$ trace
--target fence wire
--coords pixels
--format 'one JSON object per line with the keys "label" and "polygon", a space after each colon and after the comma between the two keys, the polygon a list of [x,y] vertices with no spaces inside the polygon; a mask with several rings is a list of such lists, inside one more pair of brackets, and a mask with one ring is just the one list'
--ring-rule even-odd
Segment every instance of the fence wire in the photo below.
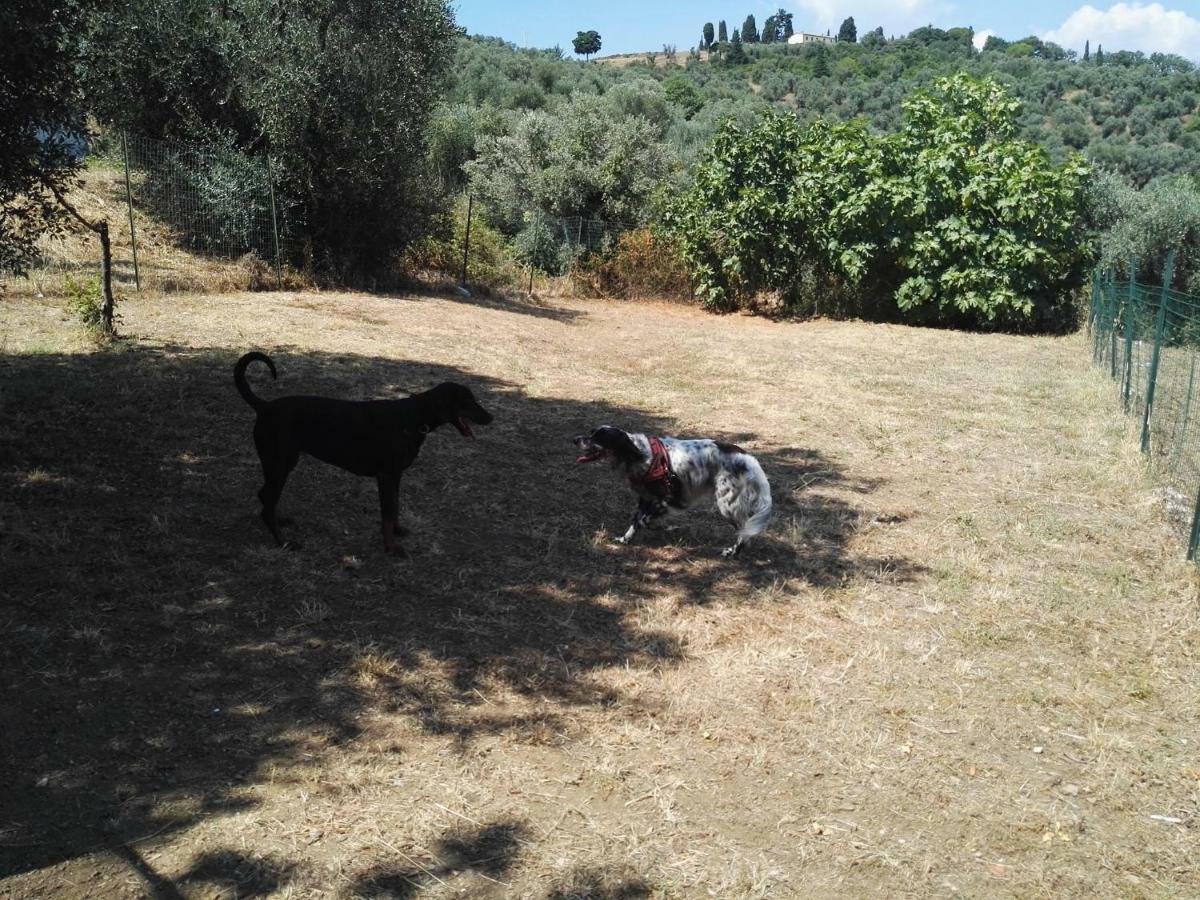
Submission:
{"label": "fence wire", "polygon": [[[277,204],[269,161],[264,157],[250,157],[231,148],[158,140],[135,134],[108,133],[91,151],[83,186],[75,200],[88,217],[107,219],[111,236],[114,285],[121,290],[213,290],[276,287],[280,282],[282,260],[299,259],[299,242],[288,237],[293,225],[288,208]],[[99,252],[93,234],[75,231],[44,239],[39,247],[41,257],[27,279],[40,294],[59,278],[92,279],[98,270]]]}
{"label": "fence wire", "polygon": [[157,140],[133,134],[126,136],[127,158],[135,204],[144,204],[156,220],[174,229],[177,244],[195,253],[224,258],[239,258],[250,252],[265,260],[275,260],[279,239],[269,164],[264,157],[254,158],[233,151]]}
{"label": "fence wire", "polygon": [[1164,285],[1154,286],[1131,280],[1118,282],[1110,274],[1094,276],[1090,323],[1094,362],[1116,383],[1123,408],[1140,424],[1141,449],[1166,482],[1168,515],[1188,536],[1188,557],[1195,560],[1200,544],[1200,298],[1171,289],[1172,259],[1164,269]]}

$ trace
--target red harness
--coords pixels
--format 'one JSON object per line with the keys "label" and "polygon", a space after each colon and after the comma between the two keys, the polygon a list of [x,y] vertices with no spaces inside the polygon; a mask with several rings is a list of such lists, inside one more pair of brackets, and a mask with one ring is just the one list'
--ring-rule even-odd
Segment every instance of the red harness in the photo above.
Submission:
{"label": "red harness", "polygon": [[640,480],[641,484],[647,491],[661,500],[668,502],[674,498],[678,491],[678,480],[671,467],[669,456],[663,443],[660,438],[652,436],[648,438],[651,451],[651,461],[647,471]]}

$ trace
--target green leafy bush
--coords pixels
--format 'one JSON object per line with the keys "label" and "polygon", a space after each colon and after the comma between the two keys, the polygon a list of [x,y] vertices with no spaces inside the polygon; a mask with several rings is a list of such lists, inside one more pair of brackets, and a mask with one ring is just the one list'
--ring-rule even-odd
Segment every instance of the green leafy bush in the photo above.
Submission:
{"label": "green leafy bush", "polygon": [[816,122],[805,129],[792,117],[769,113],[752,129],[726,125],[697,171],[693,187],[667,215],[707,306],[726,310],[750,302],[760,292],[777,292],[795,309],[823,310],[810,291],[832,289],[839,310],[877,318],[979,328],[1055,329],[1074,321],[1068,300],[1085,279],[1089,253],[1084,241],[1082,189],[1090,170],[1077,156],[1056,168],[1041,148],[1015,137],[1019,105],[997,83],[961,75],[939,80],[932,90],[915,94],[904,103],[905,122],[899,133],[879,138],[860,123]]}
{"label": "green leafy bush", "polygon": [[[461,278],[469,201],[460,197],[447,219],[436,231],[408,247],[402,256],[400,266],[403,272],[410,277],[430,274],[445,280],[457,282]],[[467,266],[467,282],[474,287],[500,292],[515,287],[520,283],[520,271],[503,235],[487,223],[477,204],[472,211]]]}
{"label": "green leafy bush", "polygon": [[1200,295],[1200,187],[1194,179],[1175,177],[1157,179],[1138,192],[1122,178],[1113,173],[1104,173],[1095,180],[1090,196],[1095,220],[1104,229],[1100,241],[1100,267],[1126,274],[1135,267],[1138,281],[1159,284],[1168,252],[1176,251],[1173,285],[1179,289]]}
{"label": "green leafy bush", "polygon": [[64,278],[62,291],[66,310],[83,325],[86,330],[98,334],[103,330],[102,310],[103,296],[101,283],[98,277],[80,281],[68,276]]}

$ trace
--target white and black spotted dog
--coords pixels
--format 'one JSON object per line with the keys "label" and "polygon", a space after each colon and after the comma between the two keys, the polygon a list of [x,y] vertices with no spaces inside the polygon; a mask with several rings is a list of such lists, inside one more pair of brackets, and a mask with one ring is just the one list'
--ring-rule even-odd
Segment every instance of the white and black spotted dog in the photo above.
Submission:
{"label": "white and black spotted dog", "polygon": [[772,513],[772,500],[769,482],[756,458],[735,445],[705,439],[687,440],[630,433],[611,426],[601,426],[590,434],[575,437],[574,442],[581,452],[578,463],[610,460],[613,468],[624,474],[639,500],[631,525],[618,542],[627,544],[640,528],[674,510],[681,510],[706,497],[715,496],[718,512],[738,529],[736,542],[724,550],[722,556],[736,556],[748,540],[766,529]]}

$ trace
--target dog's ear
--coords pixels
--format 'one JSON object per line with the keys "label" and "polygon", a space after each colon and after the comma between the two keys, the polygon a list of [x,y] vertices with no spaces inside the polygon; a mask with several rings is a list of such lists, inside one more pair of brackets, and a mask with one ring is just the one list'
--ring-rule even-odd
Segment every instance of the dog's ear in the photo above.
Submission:
{"label": "dog's ear", "polygon": [[630,459],[637,459],[643,456],[642,452],[624,430],[615,427],[605,425],[594,430],[591,436],[593,443],[605,448],[619,458]]}

